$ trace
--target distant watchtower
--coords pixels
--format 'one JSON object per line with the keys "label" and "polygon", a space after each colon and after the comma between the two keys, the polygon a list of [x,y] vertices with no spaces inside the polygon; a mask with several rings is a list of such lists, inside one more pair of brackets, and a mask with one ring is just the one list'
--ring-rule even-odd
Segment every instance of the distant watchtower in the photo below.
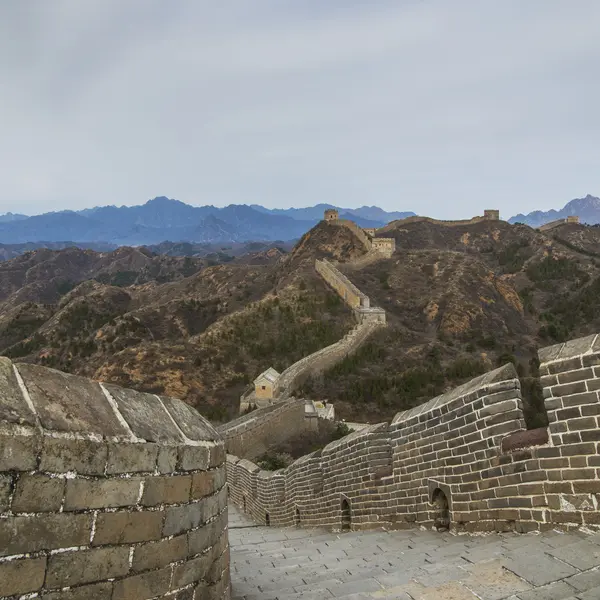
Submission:
{"label": "distant watchtower", "polygon": [[491,210],[484,210],[484,219],[489,220],[498,220],[500,219],[499,210],[493,209],[489,209]]}
{"label": "distant watchtower", "polygon": [[339,215],[338,210],[334,209],[326,209],[324,213],[324,220],[327,221],[331,221],[339,219]]}

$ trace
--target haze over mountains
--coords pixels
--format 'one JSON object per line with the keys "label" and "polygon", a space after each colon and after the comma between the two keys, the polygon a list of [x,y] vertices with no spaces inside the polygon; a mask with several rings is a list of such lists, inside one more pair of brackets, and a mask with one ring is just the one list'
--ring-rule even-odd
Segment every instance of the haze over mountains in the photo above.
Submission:
{"label": "haze over mountains", "polygon": [[[7,214],[0,218],[0,240],[6,244],[40,241],[55,242],[69,240],[80,242],[105,242],[118,245],[139,245],[154,244],[166,241],[215,242],[240,242],[256,240],[289,240],[299,238],[322,218],[323,211],[332,205],[319,205],[307,209],[270,210],[260,206],[232,205],[222,208],[211,206],[197,207],[163,197],[158,197],[138,206],[106,206],[78,211],[53,212],[29,217]],[[380,227],[392,220],[415,214],[410,212],[400,213],[388,213],[376,207],[365,207],[358,209],[340,209],[341,216],[351,218],[362,227]]]}
{"label": "haze over mountains", "polygon": [[[336,207],[330,204],[320,204],[304,208],[269,209],[259,205],[231,205],[221,208],[210,205],[198,207],[164,197],[158,197],[138,206],[105,206],[77,211],[61,211],[32,216],[9,213],[0,216],[0,243],[5,244],[23,244],[32,242],[63,243],[70,242],[86,246],[102,243],[112,246],[134,246],[158,244],[164,241],[202,243],[242,243],[250,241],[286,241],[298,239],[320,221],[326,208],[338,208],[341,218],[350,218],[362,227],[381,227],[392,221],[415,215],[415,212],[388,212],[376,206],[365,206],[356,209]],[[579,215],[583,223],[593,224],[600,223],[600,198],[588,195],[584,198],[572,200],[559,210],[535,211],[525,215],[519,214],[509,219],[510,223],[520,222],[534,227],[570,215]]]}

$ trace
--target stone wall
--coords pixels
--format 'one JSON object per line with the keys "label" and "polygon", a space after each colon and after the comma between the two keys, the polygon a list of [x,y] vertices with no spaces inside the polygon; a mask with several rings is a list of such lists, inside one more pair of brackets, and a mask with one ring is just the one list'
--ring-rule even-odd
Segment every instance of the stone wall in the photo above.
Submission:
{"label": "stone wall", "polygon": [[305,400],[290,398],[253,411],[217,428],[224,440],[227,452],[236,455],[252,459],[264,454],[269,448],[294,436],[303,432],[306,428],[305,419]]}
{"label": "stone wall", "polygon": [[315,269],[328,285],[333,288],[346,303],[353,309],[360,308],[370,308],[370,301],[368,296],[362,292],[344,275],[326,259],[318,260],[315,261]]}
{"label": "stone wall", "polygon": [[369,237],[364,230],[357,225],[353,221],[345,219],[335,219],[326,221],[329,225],[336,226],[345,227],[351,230],[362,244],[366,251],[371,250],[371,241]]}
{"label": "stone wall", "polygon": [[225,483],[225,450],[220,436],[205,419],[180,400],[135,392],[29,364],[12,364],[7,358],[0,358],[0,598],[43,598],[49,600],[140,600],[158,597],[189,600],[229,598],[229,552],[227,534],[227,495]]}
{"label": "stone wall", "polygon": [[357,325],[339,341],[299,360],[283,372],[278,383],[281,396],[290,395],[296,389],[309,377],[320,373],[332,367],[344,358],[358,349],[362,344],[376,329],[385,324],[378,321],[367,320]]}
{"label": "stone wall", "polygon": [[544,224],[539,227],[539,231],[547,231],[568,223],[573,223],[578,224],[580,221],[578,216],[567,216],[569,217],[560,219]]}
{"label": "stone wall", "polygon": [[228,455],[227,474],[232,499],[261,523],[268,513],[271,525],[300,525],[360,529],[375,527],[448,526],[454,531],[523,531],[583,527],[600,530],[600,337],[593,336],[540,350],[542,380],[550,424],[549,429],[525,430],[519,381],[511,364],[484,375],[417,408],[397,414],[392,423],[369,426],[293,463],[288,469],[266,474],[247,461]]}
{"label": "stone wall", "polygon": [[380,231],[384,232],[394,223],[404,223],[427,222],[451,227],[468,225],[478,223],[489,219],[482,216],[476,216],[470,219],[460,220],[440,220],[429,217],[419,216],[412,216],[399,220],[395,221],[380,229]]}

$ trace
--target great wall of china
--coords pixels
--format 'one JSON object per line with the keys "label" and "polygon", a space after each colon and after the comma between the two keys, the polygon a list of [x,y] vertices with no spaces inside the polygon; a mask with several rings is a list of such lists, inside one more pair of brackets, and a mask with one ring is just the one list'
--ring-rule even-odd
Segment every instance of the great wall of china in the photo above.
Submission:
{"label": "great wall of china", "polygon": [[415,409],[397,414],[391,423],[376,424],[337,441],[277,472],[263,472],[244,456],[227,455],[227,478],[231,499],[258,522],[281,526],[297,525],[359,530],[383,526],[393,528],[438,526],[468,532],[519,531],[581,528],[600,529],[600,398],[600,336],[590,336],[540,350],[542,382],[549,421],[549,429],[525,430],[519,381],[512,364],[490,372]]}
{"label": "great wall of china", "polygon": [[[339,341],[299,360],[280,374],[270,368],[255,380],[255,388],[247,391],[240,399],[240,414],[252,408],[263,408],[276,401],[291,397],[294,392],[307,378],[331,367],[348,355],[356,351],[375,330],[386,325],[385,311],[378,307],[372,307],[368,296],[362,292],[334,265],[325,259],[315,261],[315,270],[321,277],[342,299],[354,312],[357,324]],[[366,248],[369,261],[391,257],[395,248],[395,240],[391,238],[376,238],[367,234],[353,222],[337,218],[337,211],[329,210],[325,212],[325,222],[331,225],[349,228]],[[379,246],[372,247],[376,239],[383,240]]]}
{"label": "great wall of china", "polygon": [[[540,372],[549,424],[545,429],[525,430],[519,381],[512,365],[503,366],[409,411],[398,413],[391,422],[371,425],[298,460],[284,470],[263,472],[251,461],[278,442],[307,428],[303,401],[287,397],[220,427],[218,431],[192,408],[179,400],[128,390],[35,365],[15,363],[0,356],[0,598],[14,600],[46,599],[53,600],[230,599],[227,497],[258,522],[272,526],[326,527],[334,530],[427,527],[463,532],[523,532],[562,529],[600,530],[600,335],[593,335],[539,350]],[[324,263],[324,271],[338,287],[340,272]]]}

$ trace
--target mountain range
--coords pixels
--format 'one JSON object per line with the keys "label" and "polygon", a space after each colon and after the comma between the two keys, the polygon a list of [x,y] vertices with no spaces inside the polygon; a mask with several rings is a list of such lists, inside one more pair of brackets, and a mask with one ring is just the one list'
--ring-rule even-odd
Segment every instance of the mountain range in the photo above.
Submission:
{"label": "mountain range", "polygon": [[[128,207],[106,206],[76,211],[51,212],[30,217],[8,213],[0,217],[0,241],[5,244],[18,244],[37,241],[58,242],[75,239],[78,243],[103,242],[110,244],[135,246],[161,243],[166,240],[175,242],[184,241],[200,243],[292,240],[300,237],[320,220],[325,209],[334,206],[323,204],[303,209],[272,210],[256,205],[230,205],[223,208],[208,206],[194,207],[183,202],[158,196],[142,205]],[[412,212],[387,212],[374,206],[355,209],[339,208],[341,218],[350,218],[363,227],[380,227],[395,219],[411,216]]]}
{"label": "mountain range", "polygon": [[560,219],[564,219],[569,216],[579,216],[581,223],[592,224],[596,224],[600,223],[600,198],[588,194],[586,197],[572,200],[559,210],[552,209],[548,211],[534,211],[527,214],[518,214],[508,220],[509,223],[522,223],[530,226],[536,228],[546,223]]}
{"label": "mountain range", "polygon": [[34,250],[0,263],[0,354],[152,393],[181,397],[216,422],[234,417],[242,392],[268,366],[281,372],[297,360],[342,338],[355,324],[353,313],[315,272],[315,258],[332,259],[371,300],[386,311],[387,327],[373,334],[360,350],[319,376],[305,382],[298,392],[304,397],[334,402],[337,417],[353,421],[383,422],[400,410],[411,408],[497,365],[514,362],[520,376],[528,426],[544,427],[543,399],[537,372],[537,348],[594,333],[600,329],[600,228],[570,223],[545,232],[526,226],[486,220],[449,225],[430,220],[392,221],[381,233],[396,240],[396,254],[373,261],[354,229],[318,222],[293,248],[273,248],[271,244],[219,245],[214,255],[196,256],[210,249],[201,246],[161,244],[159,249],[122,247],[110,252],[75,248]]}
{"label": "mountain range", "polygon": [[[136,206],[104,206],[76,211],[61,211],[32,216],[9,213],[0,216],[0,241],[4,244],[23,244],[33,242],[42,242],[49,244],[74,240],[82,247],[100,243],[113,246],[135,246],[159,244],[166,241],[206,244],[217,243],[243,243],[253,241],[288,241],[298,239],[320,221],[326,208],[337,208],[341,218],[351,219],[360,226],[378,228],[416,214],[412,212],[386,211],[376,206],[364,206],[356,209],[339,207],[323,203],[304,208],[269,209],[259,205],[231,205],[221,208],[210,205],[192,206],[180,201],[161,196]],[[583,223],[594,224],[600,223],[600,198],[588,196],[569,201],[561,210],[535,211],[510,217],[508,223],[523,223],[535,228],[545,223],[577,214]]]}

